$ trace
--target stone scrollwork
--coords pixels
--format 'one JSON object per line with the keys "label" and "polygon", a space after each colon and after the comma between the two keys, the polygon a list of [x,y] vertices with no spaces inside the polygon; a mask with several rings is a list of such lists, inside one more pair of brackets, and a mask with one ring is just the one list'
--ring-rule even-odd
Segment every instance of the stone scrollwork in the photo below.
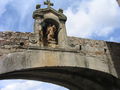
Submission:
{"label": "stone scrollwork", "polygon": [[37,44],[38,40],[39,41],[37,37],[35,35],[31,35],[33,36],[29,37],[29,42],[32,44]]}

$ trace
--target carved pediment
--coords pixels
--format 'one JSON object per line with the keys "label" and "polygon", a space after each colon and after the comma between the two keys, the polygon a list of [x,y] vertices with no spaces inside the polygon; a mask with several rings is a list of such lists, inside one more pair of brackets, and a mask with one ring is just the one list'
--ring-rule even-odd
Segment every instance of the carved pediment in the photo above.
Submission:
{"label": "carved pediment", "polygon": [[54,9],[50,7],[51,8],[47,8],[41,9],[41,8],[36,10],[35,12],[34,10],[33,17],[34,18],[37,16],[45,17],[43,16],[48,13],[52,13],[53,14],[59,18],[59,20],[63,20],[66,21],[67,19],[67,17],[62,13],[61,12]]}

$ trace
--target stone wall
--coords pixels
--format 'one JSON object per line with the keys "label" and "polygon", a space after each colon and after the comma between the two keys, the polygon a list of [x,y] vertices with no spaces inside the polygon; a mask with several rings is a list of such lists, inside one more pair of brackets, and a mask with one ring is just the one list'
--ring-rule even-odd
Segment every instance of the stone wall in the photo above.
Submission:
{"label": "stone wall", "polygon": [[[58,52],[58,56],[55,57],[58,57],[64,54],[65,59],[70,61],[71,63],[66,62],[69,67],[69,63],[71,66],[73,62],[77,64],[73,65],[73,66],[82,67],[93,69],[109,73],[115,76],[120,78],[120,69],[119,71],[120,65],[119,67],[120,61],[120,43],[107,42],[103,41],[94,40],[78,38],[74,37],[68,37],[68,42],[69,46],[68,46],[69,48],[64,49],[57,47],[59,48],[52,48],[52,49],[47,47],[43,48],[36,48],[37,49],[42,50],[43,53],[44,51],[46,56],[49,53],[55,51],[55,53],[53,53],[53,57],[55,55],[56,51]],[[1,56],[7,55],[10,53],[18,52],[22,52],[26,51],[31,50],[29,47],[31,43],[30,44],[30,39],[33,35],[33,33],[29,33],[13,32],[0,32],[0,55],[2,59],[3,57]],[[58,60],[60,63],[60,57],[59,59],[55,59]],[[46,54],[46,52],[45,51],[50,51]],[[73,58],[69,58],[69,54],[71,57]],[[32,50],[36,49],[34,48],[32,49]],[[33,51],[34,52],[36,53],[36,51]],[[51,55],[50,53],[49,57]],[[65,53],[60,53],[63,52]],[[43,54],[42,56],[44,56]]]}
{"label": "stone wall", "polygon": [[0,56],[3,56],[1,55],[6,54],[18,51],[24,51],[23,47],[28,47],[29,43],[29,37],[33,35],[32,33],[28,33],[16,32],[0,32]]}
{"label": "stone wall", "polygon": [[0,32],[0,47],[3,48],[9,48],[7,49],[12,48],[18,48],[20,46],[24,46],[22,45],[27,46],[28,46],[29,42],[29,37],[32,36],[32,33],[28,33],[14,32]]}
{"label": "stone wall", "polygon": [[[71,37],[69,37],[69,45],[75,47],[77,45],[79,45],[81,52],[82,52],[87,56],[89,57],[93,57],[97,58],[104,63],[109,64],[107,65],[111,68],[110,70],[111,71],[110,72],[115,74],[116,72],[116,74],[120,79],[120,64],[119,66],[120,62],[120,43],[110,42],[104,41],[94,40],[86,39]],[[115,69],[115,70],[111,70],[111,69],[113,69]],[[92,63],[92,59],[91,62],[89,63]],[[92,66],[94,66],[93,64]]]}

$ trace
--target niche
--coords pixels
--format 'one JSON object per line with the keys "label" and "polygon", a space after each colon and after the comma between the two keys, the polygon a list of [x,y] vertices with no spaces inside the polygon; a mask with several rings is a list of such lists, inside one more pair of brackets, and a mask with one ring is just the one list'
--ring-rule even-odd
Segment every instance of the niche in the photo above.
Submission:
{"label": "niche", "polygon": [[105,47],[104,50],[105,54],[107,51],[107,49]]}
{"label": "niche", "polygon": [[52,19],[45,19],[43,22],[43,40],[44,46],[48,46],[48,44],[58,44],[58,39],[59,27],[59,23],[56,21]]}

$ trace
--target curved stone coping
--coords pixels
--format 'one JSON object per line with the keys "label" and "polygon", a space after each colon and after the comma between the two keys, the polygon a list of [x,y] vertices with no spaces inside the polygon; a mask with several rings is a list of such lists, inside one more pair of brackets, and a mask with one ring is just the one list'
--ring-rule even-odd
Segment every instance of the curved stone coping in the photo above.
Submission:
{"label": "curved stone coping", "polygon": [[92,69],[100,71],[106,72],[115,76],[113,72],[112,74],[111,71],[114,69],[110,67],[109,66],[107,63],[103,63],[106,62],[105,60],[100,58],[101,57],[91,57],[83,55],[79,53],[69,52],[54,51],[44,50],[26,50],[28,51],[20,52],[11,53],[1,56],[0,59],[0,74],[8,72],[30,68],[44,67],[55,66],[60,66],[60,67],[64,66],[68,67],[66,66],[75,67],[82,67],[90,69]]}
{"label": "curved stone coping", "polygon": [[42,50],[49,51],[53,51],[66,52],[79,53],[80,53],[80,50],[73,48],[66,48],[68,49],[64,48],[59,48],[61,47],[57,48],[45,47],[34,46],[30,46],[27,48],[22,48],[20,49],[33,50]]}

